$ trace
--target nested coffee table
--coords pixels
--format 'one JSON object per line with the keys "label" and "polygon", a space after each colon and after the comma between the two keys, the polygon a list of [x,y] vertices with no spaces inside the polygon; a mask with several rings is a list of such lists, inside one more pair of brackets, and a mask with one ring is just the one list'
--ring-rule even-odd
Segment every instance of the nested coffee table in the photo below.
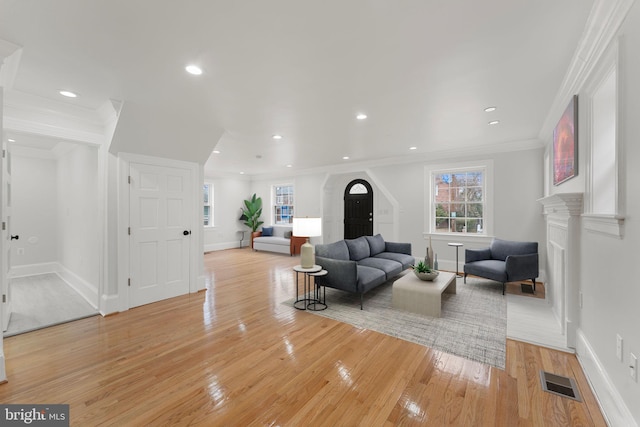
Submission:
{"label": "nested coffee table", "polygon": [[409,272],[393,283],[392,292],[392,306],[397,309],[439,318],[441,314],[441,296],[443,292],[456,294],[456,274],[441,271],[436,279],[432,281],[424,281],[417,278],[413,272]]}

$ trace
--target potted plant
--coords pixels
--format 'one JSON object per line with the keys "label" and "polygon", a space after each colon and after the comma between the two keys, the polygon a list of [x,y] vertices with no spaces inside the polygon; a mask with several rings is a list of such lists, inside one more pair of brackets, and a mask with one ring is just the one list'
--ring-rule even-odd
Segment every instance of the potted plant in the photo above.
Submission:
{"label": "potted plant", "polygon": [[253,238],[260,233],[257,230],[264,222],[259,219],[262,213],[262,199],[254,193],[250,199],[244,200],[244,206],[242,209],[243,215],[246,219],[244,220],[244,224],[252,230],[251,238],[251,244],[253,247]]}
{"label": "potted plant", "polygon": [[430,267],[421,260],[417,265],[413,267],[414,273],[419,279],[427,281],[432,281],[438,276],[439,272],[430,268]]}

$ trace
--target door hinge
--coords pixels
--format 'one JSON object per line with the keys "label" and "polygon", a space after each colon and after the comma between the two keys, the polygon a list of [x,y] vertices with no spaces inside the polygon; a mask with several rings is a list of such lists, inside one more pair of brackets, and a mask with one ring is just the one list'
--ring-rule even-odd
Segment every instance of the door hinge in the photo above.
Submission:
{"label": "door hinge", "polygon": [[128,285],[130,288],[131,284],[131,280],[132,279],[128,278]]}
{"label": "door hinge", "polygon": [[131,184],[131,176],[128,176],[128,184]]}
{"label": "door hinge", "polygon": [[6,303],[6,294],[3,294],[2,297],[2,302],[5,303]]}
{"label": "door hinge", "polygon": [[131,227],[128,227],[128,235],[131,235]]}
{"label": "door hinge", "polygon": [[6,222],[3,221],[2,224],[2,231],[5,231],[6,229]]}
{"label": "door hinge", "polygon": [[2,151],[2,158],[5,158],[6,156],[6,151],[4,148]]}

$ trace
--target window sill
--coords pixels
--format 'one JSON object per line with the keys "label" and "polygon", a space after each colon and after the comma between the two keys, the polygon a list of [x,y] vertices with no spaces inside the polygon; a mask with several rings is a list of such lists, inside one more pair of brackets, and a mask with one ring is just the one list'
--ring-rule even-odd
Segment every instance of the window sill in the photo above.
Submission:
{"label": "window sill", "polygon": [[430,236],[433,241],[452,242],[458,242],[463,243],[467,242],[472,243],[484,243],[488,244],[493,240],[493,236],[485,235],[487,234],[467,233],[435,233],[423,232],[423,236],[427,241]]}
{"label": "window sill", "polygon": [[619,215],[609,215],[587,214],[582,214],[582,219],[583,227],[587,230],[592,232],[610,236],[613,236],[621,239],[623,237],[624,225],[624,217]]}

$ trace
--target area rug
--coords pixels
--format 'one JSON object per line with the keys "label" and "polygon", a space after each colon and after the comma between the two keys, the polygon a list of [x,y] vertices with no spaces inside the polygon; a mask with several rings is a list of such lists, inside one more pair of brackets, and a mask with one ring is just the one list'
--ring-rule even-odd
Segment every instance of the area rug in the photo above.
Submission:
{"label": "area rug", "polygon": [[[435,318],[392,309],[392,281],[382,285],[364,295],[364,310],[360,310],[359,296],[330,288],[326,288],[326,301],[328,306],[326,310],[308,312],[419,344],[434,349],[504,369],[506,349],[506,297],[502,295],[502,284],[484,279],[467,278],[467,285],[461,279],[457,279],[457,294],[442,294],[442,317]],[[293,305],[292,299],[283,303]]]}

